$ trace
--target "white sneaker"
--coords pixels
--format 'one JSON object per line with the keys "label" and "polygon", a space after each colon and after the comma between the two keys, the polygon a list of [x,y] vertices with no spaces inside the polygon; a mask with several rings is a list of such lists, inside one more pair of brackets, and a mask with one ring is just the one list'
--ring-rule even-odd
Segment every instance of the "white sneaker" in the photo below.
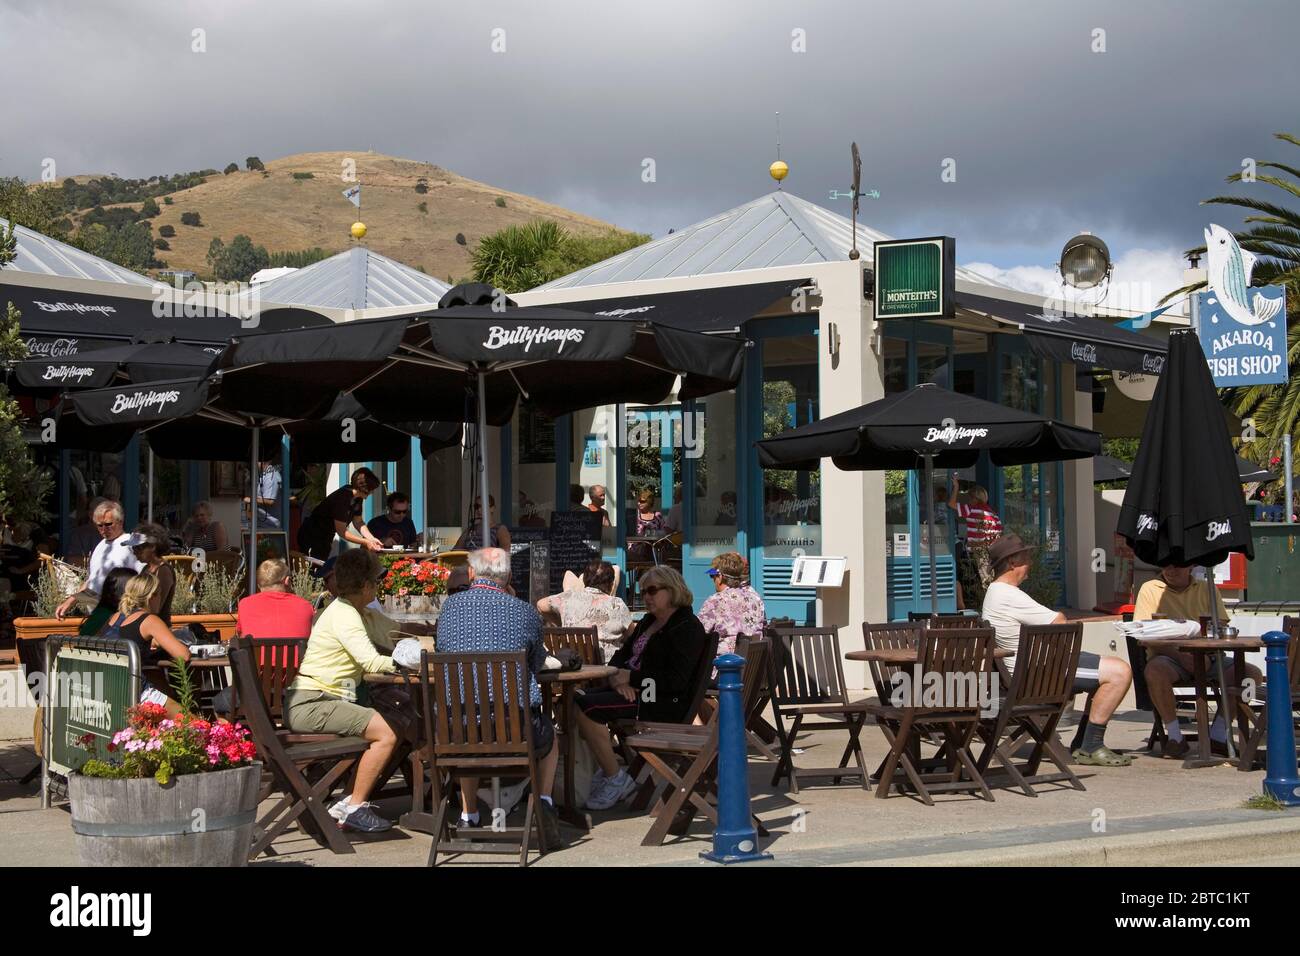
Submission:
{"label": "white sneaker", "polygon": [[348,798],[342,798],[328,808],[329,815],[336,820],[341,822],[346,818],[353,808],[350,804]]}
{"label": "white sneaker", "polygon": [[637,788],[636,780],[621,769],[617,775],[602,782],[600,789],[596,791],[588,798],[586,805],[588,809],[599,810],[610,809],[633,793]]}

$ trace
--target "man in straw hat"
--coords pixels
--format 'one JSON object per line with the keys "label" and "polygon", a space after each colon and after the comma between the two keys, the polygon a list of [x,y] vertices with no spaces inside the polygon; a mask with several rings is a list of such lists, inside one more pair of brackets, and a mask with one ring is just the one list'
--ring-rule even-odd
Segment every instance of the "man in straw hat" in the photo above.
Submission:
{"label": "man in straw hat", "polygon": [[[1018,647],[1021,624],[1036,625],[1065,623],[1065,615],[1040,604],[1023,591],[1021,586],[1030,573],[1032,547],[1025,544],[1017,534],[1007,534],[997,538],[989,548],[989,559],[995,578],[986,591],[981,615],[995,630],[997,644],[1014,652]],[[1116,753],[1105,746],[1104,737],[1108,721],[1131,686],[1132,675],[1128,664],[1120,658],[1105,657],[1085,651],[1080,653],[1073,688],[1075,693],[1095,692],[1088,717],[1089,722],[1082,744],[1071,756],[1077,763],[1095,766],[1128,766],[1132,762],[1129,756]],[[1015,668],[1015,656],[1004,659],[1009,671]]]}

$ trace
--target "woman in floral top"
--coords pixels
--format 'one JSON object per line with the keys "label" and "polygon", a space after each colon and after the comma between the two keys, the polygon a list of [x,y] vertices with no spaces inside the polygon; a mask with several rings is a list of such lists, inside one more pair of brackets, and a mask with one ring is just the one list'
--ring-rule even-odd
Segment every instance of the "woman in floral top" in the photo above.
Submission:
{"label": "woman in floral top", "polygon": [[592,561],[585,566],[581,580],[585,586],[543,598],[536,605],[541,614],[557,614],[563,627],[597,627],[599,641],[605,660],[610,660],[621,645],[632,624],[630,610],[622,599],[612,595],[616,581],[613,565],[603,561]]}
{"label": "woman in floral top", "polygon": [[714,582],[715,592],[704,603],[698,616],[706,631],[716,632],[719,637],[718,654],[734,653],[738,634],[760,636],[763,632],[766,618],[763,600],[750,585],[748,563],[738,552],[727,552],[715,557],[708,573]]}

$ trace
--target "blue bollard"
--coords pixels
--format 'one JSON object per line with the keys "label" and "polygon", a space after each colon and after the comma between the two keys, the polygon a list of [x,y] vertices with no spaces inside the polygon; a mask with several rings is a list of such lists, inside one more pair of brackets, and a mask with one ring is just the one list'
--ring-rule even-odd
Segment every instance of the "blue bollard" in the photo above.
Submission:
{"label": "blue bollard", "polygon": [[1288,633],[1272,631],[1263,635],[1262,640],[1266,647],[1267,683],[1267,771],[1263,786],[1263,791],[1287,806],[1300,805],[1300,777],[1297,772],[1290,683],[1287,666]]}
{"label": "blue bollard", "polygon": [[720,656],[714,663],[718,670],[719,703],[718,774],[718,825],[714,833],[712,851],[700,853],[701,858],[725,864],[770,859],[772,854],[758,851],[757,834],[752,822],[747,774],[747,745],[742,704],[742,684],[741,675],[744,659],[734,654]]}

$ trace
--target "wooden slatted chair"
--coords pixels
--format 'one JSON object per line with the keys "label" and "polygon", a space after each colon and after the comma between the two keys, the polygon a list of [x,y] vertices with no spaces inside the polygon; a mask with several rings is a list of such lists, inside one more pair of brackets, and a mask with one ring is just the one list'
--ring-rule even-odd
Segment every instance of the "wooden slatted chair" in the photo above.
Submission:
{"label": "wooden slatted chair", "polygon": [[260,795],[259,804],[277,792],[283,795],[257,822],[250,860],[271,849],[274,840],[305,813],[310,821],[302,826],[319,843],[336,853],[354,853],[353,849],[328,813],[325,802],[334,785],[350,770],[369,745],[363,738],[333,736],[327,739],[296,743],[288,741],[278,733],[262,695],[256,656],[252,639],[237,636],[230,643],[230,662],[243,713],[262,761],[269,772]]}
{"label": "wooden slatted chair", "polygon": [[[867,711],[876,719],[891,748],[880,772],[875,797],[884,799],[895,785],[903,792],[909,783],[926,805],[933,805],[932,792],[977,791],[990,802],[994,798],[979,772],[969,746],[980,721],[979,700],[943,700],[936,706],[925,706],[922,687],[913,687],[914,698],[899,706],[883,702],[867,702]],[[923,681],[936,674],[941,687],[969,687],[970,676],[993,671],[994,630],[990,629],[925,629],[919,637],[918,660]],[[949,767],[941,772],[927,772],[916,758],[922,728],[937,736]]]}
{"label": "wooden slatted chair", "polygon": [[[779,758],[771,783],[775,787],[784,775],[792,792],[799,793],[799,778],[832,777],[835,785],[845,776],[860,776],[862,789],[870,789],[870,778],[858,739],[867,719],[866,701],[851,702],[847,694],[837,628],[796,627],[773,629],[770,659],[771,702],[778,736]],[[798,735],[807,717],[819,718],[808,726],[815,730],[847,730],[849,738],[838,766],[833,768],[796,768],[793,763],[793,752]],[[847,767],[851,756],[857,764],[857,773]],[[787,721],[792,721],[787,732]]]}
{"label": "wooden slatted chair", "polygon": [[450,568],[467,565],[469,556],[469,551],[463,550],[449,550],[441,552],[435,556],[435,560],[439,565]]}
{"label": "wooden slatted chair", "polygon": [[[1265,704],[1265,710],[1255,715],[1238,763],[1238,770],[1251,771],[1262,747],[1266,749],[1268,728],[1267,709],[1268,689],[1266,684],[1254,691],[1253,700]],[[1295,719],[1295,712],[1300,709],[1300,618],[1283,617],[1283,630],[1288,633],[1287,662],[1293,717],[1293,722],[1298,723]],[[1233,689],[1233,698],[1238,707],[1250,705],[1251,701],[1242,701],[1240,686]]]}
{"label": "wooden slatted chair", "polygon": [[[656,787],[662,785],[663,789],[654,811],[654,822],[642,842],[643,847],[662,845],[680,811],[702,812],[716,826],[718,819],[713,801],[716,797],[716,765],[718,750],[719,717],[716,711],[706,725],[694,725],[638,722],[635,733],[626,740],[631,751],[646,764]],[[745,714],[752,712],[763,692],[769,647],[766,640],[753,640],[748,643],[742,677],[742,709]],[[754,819],[759,836],[767,836],[768,832],[755,815]]]}
{"label": "wooden slatted chair", "polygon": [[[1074,623],[1021,626],[1015,666],[1005,696],[999,700],[995,714],[981,719],[978,733],[986,743],[977,766],[983,775],[994,758],[1014,784],[1030,797],[1037,797],[1033,784],[1068,782],[1075,790],[1085,790],[1084,785],[1070,768],[1069,757],[1056,735],[1057,725],[1073,697],[1073,684],[1082,645],[1082,623]],[[1020,746],[1031,739],[1035,743],[1030,755],[1023,763],[1017,763],[1015,755]],[[1044,757],[1057,766],[1057,772],[1041,774],[1037,771]]]}
{"label": "wooden slatted chair", "polygon": [[571,627],[545,626],[542,631],[543,641],[548,654],[554,656],[556,651],[562,649],[569,649],[577,652],[584,665],[603,664],[603,653],[599,643],[598,630],[595,626],[585,627]]}
{"label": "wooden slatted chair", "polygon": [[[908,622],[872,623],[864,622],[862,626],[865,650],[879,650],[917,647],[924,624],[921,620]],[[881,703],[889,702],[892,691],[894,674],[903,669],[902,666],[872,661],[868,665],[874,688]]]}
{"label": "wooden slatted chair", "polygon": [[[421,655],[420,678],[434,813],[433,840],[427,865],[435,866],[439,853],[518,853],[520,866],[525,866],[535,828],[540,856],[547,851],[537,804],[541,790],[539,769],[527,707],[529,692],[526,653],[460,654],[431,654],[425,650]],[[463,834],[453,824],[454,781],[491,777],[528,777],[530,785],[522,827],[500,828],[493,826],[466,829]]]}

